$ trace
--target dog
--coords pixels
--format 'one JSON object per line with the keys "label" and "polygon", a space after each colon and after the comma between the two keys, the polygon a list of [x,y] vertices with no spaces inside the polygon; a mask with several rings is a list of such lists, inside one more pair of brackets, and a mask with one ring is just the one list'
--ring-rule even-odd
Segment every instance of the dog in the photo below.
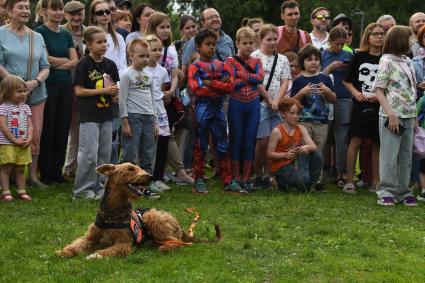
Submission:
{"label": "dog", "polygon": [[[130,200],[142,198],[152,179],[150,175],[139,167],[130,163],[116,165],[106,164],[95,168],[97,172],[108,177],[105,187],[105,193],[100,202],[95,223],[90,225],[85,235],[55,253],[66,258],[70,258],[82,253],[88,253],[87,259],[110,257],[125,257],[133,252],[134,244],[139,245],[144,241],[148,239],[158,245],[160,251],[165,252],[179,247],[191,245],[195,240],[193,230],[200,215],[196,215],[190,226],[188,232],[184,231],[175,217],[167,212],[154,209],[137,209],[133,211]],[[216,236],[216,241],[221,239],[220,227],[215,224]],[[194,212],[192,209],[187,212]]]}

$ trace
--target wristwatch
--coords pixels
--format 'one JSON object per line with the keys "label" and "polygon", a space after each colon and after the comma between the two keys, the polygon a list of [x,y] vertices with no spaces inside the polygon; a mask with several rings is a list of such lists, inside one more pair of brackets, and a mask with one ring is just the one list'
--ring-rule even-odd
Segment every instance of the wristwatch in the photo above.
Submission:
{"label": "wristwatch", "polygon": [[38,88],[41,84],[42,83],[39,79],[35,78],[35,79],[37,82],[37,86]]}

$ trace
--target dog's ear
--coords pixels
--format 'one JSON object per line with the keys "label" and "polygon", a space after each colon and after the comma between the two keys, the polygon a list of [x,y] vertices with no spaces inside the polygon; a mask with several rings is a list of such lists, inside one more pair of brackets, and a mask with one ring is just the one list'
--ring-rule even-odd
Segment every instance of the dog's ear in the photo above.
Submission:
{"label": "dog's ear", "polygon": [[115,166],[112,164],[105,164],[96,168],[96,170],[97,172],[106,176],[110,176],[115,170]]}

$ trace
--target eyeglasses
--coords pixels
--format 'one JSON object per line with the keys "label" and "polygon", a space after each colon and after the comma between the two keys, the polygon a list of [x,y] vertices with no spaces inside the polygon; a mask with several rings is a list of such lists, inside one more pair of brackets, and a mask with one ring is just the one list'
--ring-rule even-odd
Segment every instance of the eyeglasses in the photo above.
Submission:
{"label": "eyeglasses", "polygon": [[383,32],[370,32],[370,35],[378,37],[384,37],[385,35],[385,33]]}
{"label": "eyeglasses", "polygon": [[99,10],[94,12],[95,15],[98,16],[109,15],[111,14],[111,10],[107,9],[103,9],[105,10]]}
{"label": "eyeglasses", "polygon": [[318,21],[325,20],[330,20],[330,16],[328,15],[318,15],[314,17],[316,18],[314,19],[320,20]]}

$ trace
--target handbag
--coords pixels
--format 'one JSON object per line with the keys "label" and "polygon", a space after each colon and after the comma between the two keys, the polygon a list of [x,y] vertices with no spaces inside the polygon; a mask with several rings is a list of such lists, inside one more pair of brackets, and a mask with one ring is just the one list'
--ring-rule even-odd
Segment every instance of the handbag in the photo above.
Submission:
{"label": "handbag", "polygon": [[413,152],[418,156],[423,159],[425,159],[425,129],[416,124],[414,130],[413,148]]}

